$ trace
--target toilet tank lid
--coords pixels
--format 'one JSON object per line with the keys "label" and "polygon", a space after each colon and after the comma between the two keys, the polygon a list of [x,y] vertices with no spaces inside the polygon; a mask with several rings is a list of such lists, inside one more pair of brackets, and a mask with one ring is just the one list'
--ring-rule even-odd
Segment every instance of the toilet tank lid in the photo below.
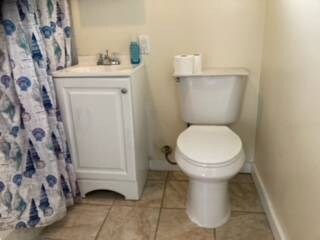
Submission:
{"label": "toilet tank lid", "polygon": [[240,138],[229,128],[225,126],[191,126],[186,130],[179,135],[177,142],[177,147],[181,153],[189,159],[197,164],[206,165],[219,165],[231,161],[241,154],[242,150],[242,143]]}
{"label": "toilet tank lid", "polygon": [[202,69],[204,70],[200,73],[192,74],[174,74],[174,77],[193,77],[200,76],[198,77],[219,76],[248,76],[249,74],[249,70],[245,68],[237,67],[231,68],[227,67],[229,68],[210,68]]}

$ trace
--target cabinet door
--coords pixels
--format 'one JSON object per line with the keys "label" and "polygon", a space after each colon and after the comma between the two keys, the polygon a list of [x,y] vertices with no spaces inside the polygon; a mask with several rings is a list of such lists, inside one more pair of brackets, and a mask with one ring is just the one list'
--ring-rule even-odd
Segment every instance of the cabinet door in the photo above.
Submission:
{"label": "cabinet door", "polygon": [[131,95],[129,79],[65,79],[62,81],[58,81],[57,90],[65,121],[67,126],[67,130],[72,150],[72,154],[78,177],[81,179],[110,179],[114,180],[121,179],[132,179],[134,172],[133,158],[134,154],[133,147],[133,133],[132,120]]}

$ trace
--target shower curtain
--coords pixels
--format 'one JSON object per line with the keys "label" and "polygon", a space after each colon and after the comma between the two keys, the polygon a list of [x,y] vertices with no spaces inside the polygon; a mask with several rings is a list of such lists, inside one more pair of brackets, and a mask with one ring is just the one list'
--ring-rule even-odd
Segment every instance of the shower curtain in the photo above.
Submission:
{"label": "shower curtain", "polygon": [[0,42],[0,230],[41,227],[48,225],[60,219],[65,215],[67,206],[72,204],[79,194],[74,171],[55,94],[51,72],[71,65],[71,32],[68,5],[67,0],[0,0],[1,7]]}

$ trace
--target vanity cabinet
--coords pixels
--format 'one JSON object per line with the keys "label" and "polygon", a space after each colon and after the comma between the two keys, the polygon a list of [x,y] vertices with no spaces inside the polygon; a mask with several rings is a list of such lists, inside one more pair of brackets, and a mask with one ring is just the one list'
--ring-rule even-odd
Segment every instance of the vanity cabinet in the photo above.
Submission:
{"label": "vanity cabinet", "polygon": [[87,193],[94,190],[111,190],[122,194],[127,199],[139,199],[145,182],[148,166],[147,141],[145,107],[145,83],[144,68],[141,66],[128,72],[128,76],[120,76],[110,73],[107,67],[97,77],[87,73],[80,75],[63,73],[55,74],[54,81],[56,86],[59,103],[66,128],[72,156],[78,179],[80,190],[83,196]]}

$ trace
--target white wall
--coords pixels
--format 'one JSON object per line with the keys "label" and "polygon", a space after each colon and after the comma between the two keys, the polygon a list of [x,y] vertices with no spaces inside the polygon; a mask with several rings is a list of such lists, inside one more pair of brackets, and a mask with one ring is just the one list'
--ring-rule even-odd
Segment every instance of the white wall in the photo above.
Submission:
{"label": "white wall", "polygon": [[180,117],[175,81],[171,76],[173,71],[172,64],[174,55],[182,53],[189,53],[202,52],[204,56],[204,66],[209,67],[239,66],[248,68],[251,72],[250,79],[248,83],[241,120],[234,127],[244,141],[249,162],[254,159],[255,130],[256,126],[257,105],[264,20],[265,0],[160,0],[71,0],[73,17],[78,53],[82,55],[91,55],[103,51],[107,48],[113,51],[124,53],[128,53],[128,46],[132,35],[137,35],[144,32],[150,36],[152,48],[152,53],[147,59],[147,68],[153,102],[154,120],[152,124],[154,153],[151,154],[153,159],[163,158],[159,150],[161,146],[167,144],[174,146],[178,134],[186,127]]}
{"label": "white wall", "polygon": [[259,122],[257,141],[257,150],[256,165],[282,228],[289,240],[316,240],[320,239],[320,139],[320,26],[320,0],[268,0],[268,7],[261,85],[261,98]]}

